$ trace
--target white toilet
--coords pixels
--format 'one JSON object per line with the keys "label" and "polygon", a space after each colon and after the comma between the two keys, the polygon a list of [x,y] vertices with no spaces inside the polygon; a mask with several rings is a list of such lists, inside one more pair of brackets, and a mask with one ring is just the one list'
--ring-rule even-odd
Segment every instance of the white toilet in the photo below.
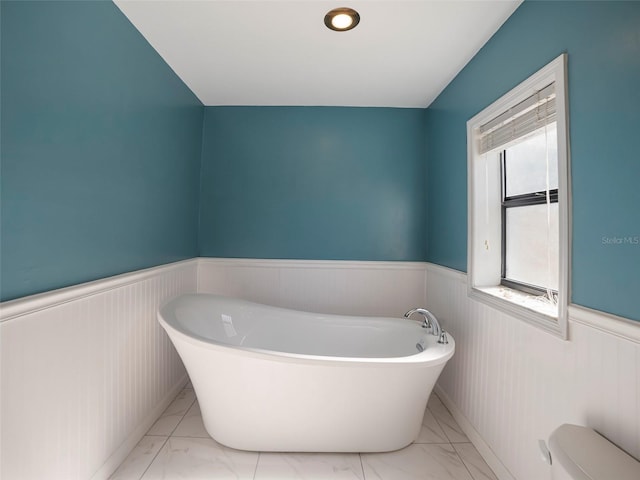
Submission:
{"label": "white toilet", "polygon": [[590,428],[565,423],[553,431],[549,438],[550,460],[553,480],[640,480],[640,462],[639,462]]}

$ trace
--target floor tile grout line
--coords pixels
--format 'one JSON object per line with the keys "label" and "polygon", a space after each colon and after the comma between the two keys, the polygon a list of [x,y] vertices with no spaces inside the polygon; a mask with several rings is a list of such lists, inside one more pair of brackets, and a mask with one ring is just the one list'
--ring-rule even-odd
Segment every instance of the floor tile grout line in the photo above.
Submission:
{"label": "floor tile grout line", "polygon": [[255,480],[257,473],[258,468],[260,459],[261,457],[261,452],[257,452],[258,454],[256,462],[256,466],[255,467],[253,476],[253,480]]}
{"label": "floor tile grout line", "polygon": [[362,475],[363,480],[366,480],[366,475],[364,469],[362,457],[362,452],[358,453],[359,458],[362,472],[363,477]]}
{"label": "floor tile grout line", "polygon": [[450,443],[452,442],[440,442],[436,443],[424,444],[419,444],[413,443],[416,445],[437,445],[441,446],[446,445],[453,447],[454,446]]}
{"label": "floor tile grout line", "polygon": [[[454,443],[471,443],[467,436],[467,441],[452,441],[446,430],[443,426],[443,424],[431,410],[432,415],[433,414],[434,418],[442,430],[449,443],[453,444]],[[459,425],[453,416],[452,416],[450,411],[445,407],[446,411],[450,414],[456,425],[458,425],[460,431],[466,436],[466,434]],[[448,427],[452,430],[455,431],[454,427]]]}
{"label": "floor tile grout line", "polygon": [[450,438],[445,429],[437,418],[434,416],[435,419],[438,425],[439,425],[445,436],[448,441],[448,442],[446,443],[451,444],[453,443]]}
{"label": "floor tile grout line", "polygon": [[138,480],[142,480],[151,466],[165,446],[171,437],[167,436],[165,440],[154,456],[140,476]]}
{"label": "floor tile grout line", "polygon": [[[415,441],[410,444],[411,445],[436,445],[451,444],[455,443],[446,439],[446,441],[427,442],[425,441]],[[471,443],[469,442],[454,442],[457,443],[462,444],[467,443]]]}
{"label": "floor tile grout line", "polygon": [[169,437],[172,437],[174,433],[180,424],[184,419],[186,415],[194,404],[196,400],[195,396],[193,400],[185,410],[185,413],[183,414],[178,422],[169,435]]}
{"label": "floor tile grout line", "polygon": [[[166,436],[165,440],[161,446],[143,472],[140,476],[138,480],[142,480],[142,479],[149,469],[153,463],[174,433],[178,426],[180,424],[195,401],[195,397],[194,399],[187,409],[185,410],[185,414],[182,415],[179,422],[176,425],[170,434]],[[176,397],[172,402],[176,400],[180,394],[184,391],[184,387],[176,396]],[[165,436],[163,435],[145,435],[146,436]]]}
{"label": "floor tile grout line", "polygon": [[468,472],[472,480],[475,480],[475,478],[473,474],[462,457],[452,444],[452,447],[454,450],[456,454],[456,455],[463,465]]}
{"label": "floor tile grout line", "polygon": [[[166,411],[178,398],[182,394],[186,388],[183,388],[176,396],[167,407],[145,434],[145,436],[167,436],[167,435],[151,434],[148,433],[163,416]],[[194,399],[185,410],[184,414],[180,415],[180,419],[176,425],[171,431],[168,436],[172,436],[178,426],[182,421],[194,403],[197,399],[194,393]],[[174,415],[177,416],[179,415]]]}
{"label": "floor tile grout line", "polygon": [[[455,447],[455,445],[454,444],[454,449],[469,472],[473,480],[476,480],[475,477],[471,471],[470,467],[468,466],[463,457],[458,451]],[[457,445],[469,444],[470,445],[475,449],[475,445],[474,445],[470,442],[458,442]],[[494,471],[491,468],[485,461],[485,463],[490,472],[494,475],[495,478],[497,478]],[[484,462],[484,460],[481,455],[480,457]],[[485,476],[487,475],[482,475]]]}

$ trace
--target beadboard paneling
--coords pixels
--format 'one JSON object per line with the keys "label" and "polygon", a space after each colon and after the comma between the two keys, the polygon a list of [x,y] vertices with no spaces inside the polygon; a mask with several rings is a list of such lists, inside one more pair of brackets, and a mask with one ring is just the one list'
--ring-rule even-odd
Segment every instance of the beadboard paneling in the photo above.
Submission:
{"label": "beadboard paneling", "polygon": [[174,295],[196,292],[196,259],[97,281],[2,304],[1,342],[2,420],[2,478],[6,480],[37,480],[106,478],[139,439],[166,403],[186,379],[182,362],[155,317],[159,305]]}
{"label": "beadboard paneling", "polygon": [[198,273],[198,292],[213,293],[236,297],[271,305],[313,312],[332,313],[347,315],[367,315],[400,317],[410,309],[425,304],[425,264],[420,262],[380,262],[231,259],[200,258]]}
{"label": "beadboard paneling", "polygon": [[[614,334],[584,323],[585,315],[595,324],[600,316],[606,326],[613,321],[610,317],[592,311],[587,315],[578,307],[570,308],[568,341],[562,340],[515,318],[469,298],[467,294],[466,275],[430,264],[427,268],[427,304],[456,339],[456,353],[446,366],[439,382],[439,387],[454,405],[453,412],[464,416],[460,424],[472,426],[496,457],[487,460],[502,480],[550,480],[549,467],[541,461],[537,439],[547,440],[550,433],[562,423],[574,423],[592,427],[635,457],[640,459],[640,345],[634,332],[640,325],[625,324]],[[498,458],[502,465],[494,465]]]}
{"label": "beadboard paneling", "polygon": [[108,279],[61,291],[2,304],[0,329],[2,348],[2,479],[105,479],[160,413],[184,378],[183,365],[156,321],[157,306],[172,296],[195,291],[217,293],[292,308],[347,314],[400,316],[407,309],[420,305],[432,310],[456,339],[457,351],[443,372],[438,389],[476,441],[501,480],[549,480],[549,469],[539,458],[537,439],[545,439],[560,423],[573,422],[594,427],[637,458],[640,454],[640,343],[631,323],[614,334],[606,331],[615,319],[574,307],[570,309],[570,341],[564,341],[467,297],[465,274],[423,263],[215,259],[203,258]]}

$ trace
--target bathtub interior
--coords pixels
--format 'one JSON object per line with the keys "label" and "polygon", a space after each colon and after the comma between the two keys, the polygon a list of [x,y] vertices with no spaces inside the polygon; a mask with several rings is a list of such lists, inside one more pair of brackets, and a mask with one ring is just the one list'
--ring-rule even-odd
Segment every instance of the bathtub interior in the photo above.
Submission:
{"label": "bathtub interior", "polygon": [[212,295],[195,294],[182,296],[171,301],[160,310],[160,317],[177,330],[191,337],[213,343],[249,349],[256,349],[286,353],[334,357],[393,358],[412,356],[422,352],[417,344],[426,349],[437,349],[436,338],[420,326],[420,322],[399,318],[361,317],[317,314],[286,309]]}

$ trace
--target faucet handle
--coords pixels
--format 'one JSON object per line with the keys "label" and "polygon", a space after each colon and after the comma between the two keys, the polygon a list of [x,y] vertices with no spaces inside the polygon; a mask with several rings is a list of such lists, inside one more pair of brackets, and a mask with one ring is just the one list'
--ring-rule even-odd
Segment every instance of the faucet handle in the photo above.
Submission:
{"label": "faucet handle", "polygon": [[448,341],[447,332],[443,330],[441,331],[440,337],[437,343],[442,344],[446,344],[450,343]]}

